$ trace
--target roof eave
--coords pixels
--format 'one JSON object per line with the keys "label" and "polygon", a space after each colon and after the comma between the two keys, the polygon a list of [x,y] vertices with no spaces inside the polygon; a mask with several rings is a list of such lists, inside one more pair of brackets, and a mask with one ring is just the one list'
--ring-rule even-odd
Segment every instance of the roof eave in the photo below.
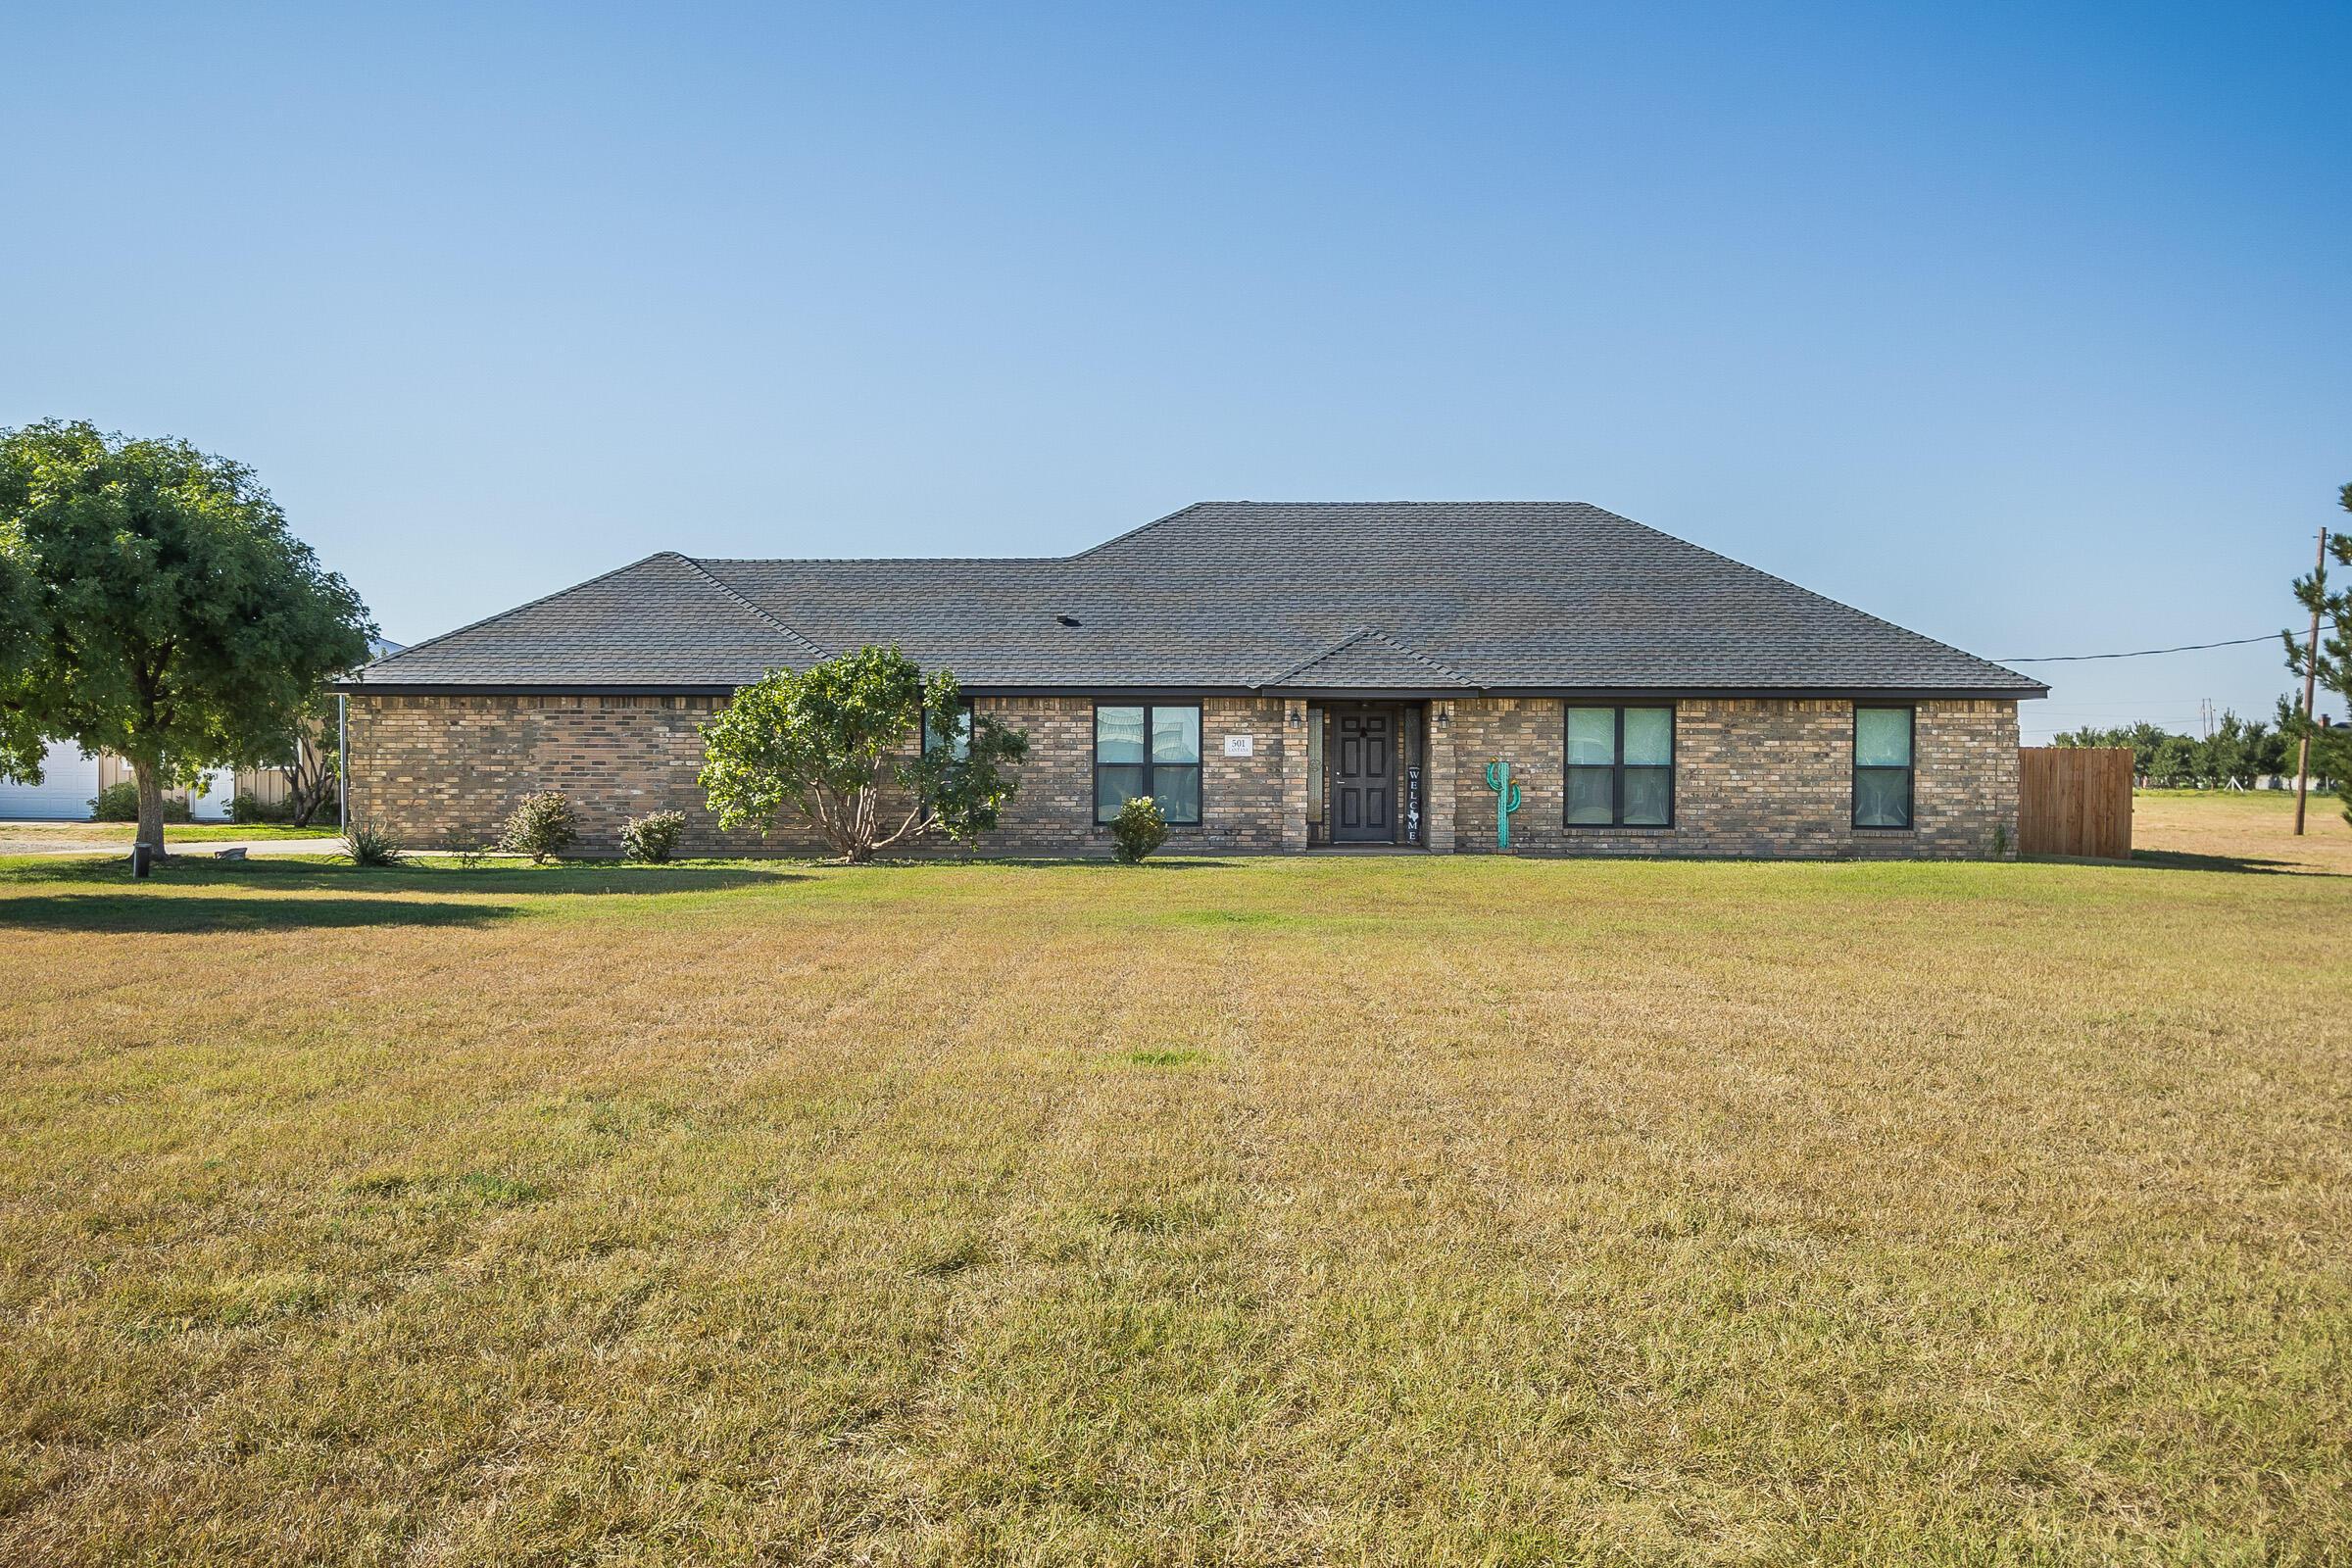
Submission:
{"label": "roof eave", "polygon": [[[1115,682],[1000,683],[961,681],[965,695],[995,698],[1113,696],[1139,698],[1218,696],[1343,701],[1459,699],[1485,696],[1592,700],[1724,699],[1728,700],[2025,701],[2047,697],[2048,686],[1997,687],[1864,686],[1859,685],[1787,686],[1494,684],[1490,686],[1403,686],[1368,688],[1195,683],[1131,684]],[[327,689],[342,695],[400,696],[447,696],[667,695],[729,696],[746,683],[576,681],[551,682],[474,681],[370,681],[346,679],[327,683]]]}
{"label": "roof eave", "polygon": [[571,681],[562,682],[491,682],[366,681],[345,680],[326,683],[328,691],[347,696],[437,696],[441,697],[540,696],[730,696],[745,683]]}

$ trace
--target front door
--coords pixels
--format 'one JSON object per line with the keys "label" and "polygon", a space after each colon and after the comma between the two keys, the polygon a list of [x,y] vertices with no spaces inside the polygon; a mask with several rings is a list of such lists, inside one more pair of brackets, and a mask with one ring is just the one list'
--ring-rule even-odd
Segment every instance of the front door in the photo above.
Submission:
{"label": "front door", "polygon": [[1340,710],[1334,712],[1337,746],[1332,771],[1334,843],[1395,843],[1394,811],[1396,753],[1396,721],[1394,711],[1383,710]]}

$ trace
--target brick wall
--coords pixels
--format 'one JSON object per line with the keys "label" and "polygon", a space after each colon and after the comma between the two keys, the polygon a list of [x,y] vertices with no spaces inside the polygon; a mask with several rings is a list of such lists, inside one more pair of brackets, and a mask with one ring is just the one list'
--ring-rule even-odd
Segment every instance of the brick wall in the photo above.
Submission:
{"label": "brick wall", "polygon": [[352,819],[384,825],[414,849],[488,843],[521,797],[540,790],[559,789],[570,799],[580,819],[583,851],[615,853],[621,824],[629,817],[671,808],[688,813],[685,854],[812,853],[816,842],[805,832],[763,844],[757,834],[723,834],[706,808],[696,780],[703,756],[697,726],[709,719],[717,702],[710,698],[520,697],[351,697],[348,710]]}
{"label": "brick wall", "polygon": [[[1687,700],[1677,704],[1676,825],[1668,829],[1570,829],[1563,824],[1564,707],[1554,699],[1453,700],[1450,720],[1430,730],[1426,798],[1432,849],[1492,850],[1494,799],[1483,780],[1488,758],[1507,757],[1525,797],[1512,825],[1513,847],[1537,853],[1677,855],[1958,857],[1991,855],[1997,826],[2015,853],[2018,723],[2014,702],[1936,702],[1917,705],[1915,829],[1893,833],[1851,828],[1851,706],[1842,702]],[[719,831],[696,783],[710,698],[353,697],[350,703],[352,817],[386,825],[415,848],[488,842],[519,798],[538,789],[564,790],[580,813],[583,852],[612,853],[625,818],[667,808],[686,812],[688,855],[823,854],[822,844],[801,823],[770,837]],[[1305,752],[1302,705],[1274,699],[1211,698],[1202,703],[1203,823],[1171,829],[1171,852],[1277,851],[1303,843],[1303,762],[1285,767],[1286,751]],[[1018,770],[1020,789],[983,854],[1108,855],[1109,832],[1093,824],[1093,700],[1082,698],[982,699],[981,709],[1027,735],[1032,753]],[[1251,757],[1226,757],[1226,736],[1250,735]]]}
{"label": "brick wall", "polygon": [[[487,843],[523,795],[560,789],[571,800],[580,820],[582,853],[614,853],[626,818],[664,808],[685,811],[689,823],[681,853],[693,855],[819,855],[827,852],[808,824],[793,821],[769,837],[719,830],[696,781],[703,755],[698,729],[717,705],[708,698],[353,696],[349,705],[353,819],[383,824],[416,849]],[[997,854],[1110,854],[1109,831],[1093,824],[1093,701],[1089,698],[980,699],[978,708],[1028,736],[1031,755],[1016,770],[1020,790],[982,851]],[[1202,702],[1202,823],[1171,827],[1170,851],[1276,850],[1282,848],[1285,713],[1279,699],[1209,699]],[[1250,734],[1251,757],[1225,757],[1225,736]]]}
{"label": "brick wall", "polygon": [[1672,828],[1571,828],[1564,823],[1565,705],[1549,698],[1455,700],[1447,728],[1453,753],[1456,847],[1465,851],[1494,851],[1495,795],[1486,787],[1484,768],[1490,758],[1507,759],[1524,803],[1510,824],[1513,849],[1538,853],[1915,858],[1980,857],[2016,852],[2018,717],[2014,701],[1923,702],[1916,705],[1914,828],[1904,831],[1851,827],[1852,705],[1843,701],[1682,700],[1676,706],[1675,824]]}
{"label": "brick wall", "polygon": [[[1018,769],[1019,792],[1004,813],[999,830],[982,841],[982,853],[1056,855],[1112,853],[1109,829],[1094,825],[1094,699],[1074,698],[978,699],[975,708],[1027,736],[1031,754]],[[1278,699],[1209,698],[1202,700],[1202,821],[1197,826],[1172,825],[1166,852],[1274,850],[1283,848],[1286,720],[1285,705]],[[1224,756],[1227,735],[1251,736],[1251,757]],[[1303,812],[1303,774],[1299,775],[1299,810]]]}

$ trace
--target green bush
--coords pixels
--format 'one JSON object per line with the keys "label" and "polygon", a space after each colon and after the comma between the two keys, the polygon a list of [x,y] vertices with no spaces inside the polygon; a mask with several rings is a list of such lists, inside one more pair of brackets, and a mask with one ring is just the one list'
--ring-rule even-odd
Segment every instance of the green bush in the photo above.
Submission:
{"label": "green bush", "polygon": [[468,835],[453,833],[443,840],[442,849],[460,868],[475,868],[485,863],[494,852],[494,847],[482,844]]}
{"label": "green bush", "polygon": [[398,839],[388,831],[369,823],[353,823],[346,836],[346,853],[355,864],[360,866],[382,867],[398,865],[406,859],[406,851]]}
{"label": "green bush", "polygon": [[[89,803],[94,820],[136,822],[138,814],[137,789],[134,780],[124,780],[106,787]],[[190,808],[185,800],[167,796],[162,802],[162,817],[167,822],[185,822],[191,819]]]}
{"label": "green bush", "polygon": [[230,821],[242,823],[274,823],[290,821],[292,814],[290,803],[283,802],[272,804],[264,802],[250,792],[239,792],[232,798],[229,813]]}
{"label": "green bush", "polygon": [[673,809],[650,813],[627,821],[620,836],[623,854],[631,860],[660,864],[669,860],[683,833],[686,823],[685,812]]}
{"label": "green bush", "polygon": [[505,822],[499,845],[509,853],[528,855],[535,864],[544,862],[574,843],[578,837],[575,816],[567,800],[561,792],[547,791],[526,796]]}
{"label": "green bush", "polygon": [[1169,835],[1163,812],[1151,797],[1135,797],[1127,801],[1111,825],[1116,857],[1121,863],[1139,863],[1163,845]]}

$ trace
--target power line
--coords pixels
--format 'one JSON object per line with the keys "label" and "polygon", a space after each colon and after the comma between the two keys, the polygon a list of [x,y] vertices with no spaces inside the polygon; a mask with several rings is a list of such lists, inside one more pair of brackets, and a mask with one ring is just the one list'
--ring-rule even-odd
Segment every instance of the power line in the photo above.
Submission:
{"label": "power line", "polygon": [[2001,663],[2074,662],[2126,659],[2236,646],[2276,640],[2279,634],[2273,632],[2257,636],[2191,645],[2118,653],[2070,656],[2044,656],[2036,658],[2004,658],[1994,661]]}

